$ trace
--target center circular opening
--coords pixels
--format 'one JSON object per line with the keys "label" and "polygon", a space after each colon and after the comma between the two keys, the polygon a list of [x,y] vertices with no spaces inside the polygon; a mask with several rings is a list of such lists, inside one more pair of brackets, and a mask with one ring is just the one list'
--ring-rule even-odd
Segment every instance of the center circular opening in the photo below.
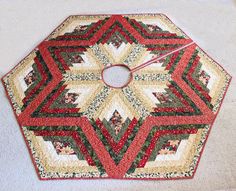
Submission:
{"label": "center circular opening", "polygon": [[127,66],[122,64],[118,64],[116,65],[112,65],[107,67],[103,69],[102,74],[102,78],[105,84],[110,87],[117,88],[122,88],[128,85],[129,83],[132,79],[132,73],[130,72],[130,68]]}

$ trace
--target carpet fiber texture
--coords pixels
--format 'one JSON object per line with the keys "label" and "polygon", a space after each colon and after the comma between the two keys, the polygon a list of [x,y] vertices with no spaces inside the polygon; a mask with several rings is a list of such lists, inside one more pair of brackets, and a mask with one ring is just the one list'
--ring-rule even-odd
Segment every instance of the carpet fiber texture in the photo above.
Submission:
{"label": "carpet fiber texture", "polygon": [[2,80],[11,103],[37,172],[40,179],[85,178],[167,179],[192,178],[195,172],[209,132],[219,110],[231,78],[224,69],[207,55],[199,46],[194,43],[185,48],[167,56],[153,64],[135,72],[127,86],[120,88],[113,88],[104,83],[101,73],[104,67],[116,64],[122,64],[130,68],[134,68],[151,59],[165,54],[193,42],[190,38],[163,14],[141,14],[139,15],[77,15],[69,17],[12,70],[4,76]]}

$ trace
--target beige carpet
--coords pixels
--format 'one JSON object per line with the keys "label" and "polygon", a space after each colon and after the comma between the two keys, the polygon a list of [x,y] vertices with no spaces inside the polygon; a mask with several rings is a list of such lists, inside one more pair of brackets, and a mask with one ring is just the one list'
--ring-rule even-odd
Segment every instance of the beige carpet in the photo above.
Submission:
{"label": "beige carpet", "polygon": [[14,0],[8,1],[4,0],[0,0],[0,77],[8,71],[15,65],[41,41],[65,18],[71,14],[116,13],[131,13],[154,12],[161,12],[167,15],[207,52],[227,70],[233,77],[232,81],[221,109],[213,127],[200,162],[198,169],[194,178],[190,180],[166,181],[141,181],[109,180],[39,181],[37,177],[18,126],[16,122],[8,101],[4,95],[3,87],[0,85],[0,157],[0,190],[6,191],[19,190],[24,191],[37,190],[51,191],[58,190],[96,190],[100,191],[111,190],[161,190],[165,191],[172,190],[178,190],[182,191],[189,190],[193,191],[224,190],[236,190],[236,74],[236,1],[224,0],[210,0],[206,1],[202,0],[181,0],[177,1],[167,0],[145,0],[141,1],[129,0],[111,0],[107,1],[103,0],[88,0],[84,1],[80,0],[37,0],[33,1],[25,0]]}

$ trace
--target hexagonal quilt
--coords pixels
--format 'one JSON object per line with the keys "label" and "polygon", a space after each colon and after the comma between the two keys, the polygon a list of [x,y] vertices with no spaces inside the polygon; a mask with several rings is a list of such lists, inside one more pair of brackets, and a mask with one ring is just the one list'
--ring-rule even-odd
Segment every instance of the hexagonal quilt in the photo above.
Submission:
{"label": "hexagonal quilt", "polygon": [[203,51],[199,46],[194,43],[187,47],[171,54],[153,64],[135,72],[131,81],[127,86],[120,88],[113,88],[106,85],[102,79],[101,72],[105,67],[116,64],[123,64],[130,68],[134,68],[151,59],[165,54],[192,42],[190,38],[163,14],[135,14],[133,15],[100,15],[70,16],[12,70],[4,76],[2,80],[28,148],[34,165],[40,179],[83,178],[116,178],[139,179],[170,179],[189,178],[193,177],[211,127],[216,116],[231,78],[229,74]]}

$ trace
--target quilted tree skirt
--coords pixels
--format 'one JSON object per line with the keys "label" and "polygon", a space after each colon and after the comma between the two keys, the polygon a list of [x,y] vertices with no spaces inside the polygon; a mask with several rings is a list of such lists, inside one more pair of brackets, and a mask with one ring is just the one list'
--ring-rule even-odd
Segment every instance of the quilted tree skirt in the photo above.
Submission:
{"label": "quilted tree skirt", "polygon": [[[166,179],[193,178],[209,132],[219,110],[231,78],[223,68],[213,60],[181,30],[163,14],[117,15],[70,16],[12,70],[4,76],[2,80],[26,143],[34,165],[40,179],[89,178]],[[129,80],[122,86],[114,86],[105,81],[103,74],[106,69],[112,66],[118,66],[126,68],[129,74]],[[106,77],[122,81],[122,75],[112,75],[108,73]],[[149,65],[141,65],[154,58],[160,58]]]}

